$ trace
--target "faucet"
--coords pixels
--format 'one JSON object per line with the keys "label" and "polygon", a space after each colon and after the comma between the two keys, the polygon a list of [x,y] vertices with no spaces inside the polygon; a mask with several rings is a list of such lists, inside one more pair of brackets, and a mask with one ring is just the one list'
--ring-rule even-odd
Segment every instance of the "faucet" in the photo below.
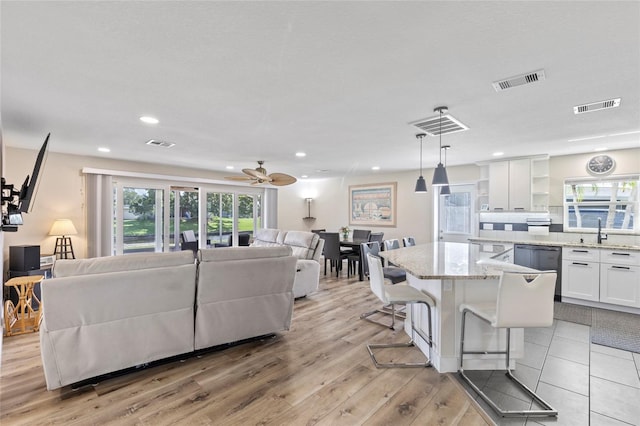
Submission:
{"label": "faucet", "polygon": [[607,240],[608,238],[607,234],[605,232],[604,236],[601,231],[601,219],[602,218],[598,217],[598,223],[597,242],[599,244],[601,244],[603,240]]}

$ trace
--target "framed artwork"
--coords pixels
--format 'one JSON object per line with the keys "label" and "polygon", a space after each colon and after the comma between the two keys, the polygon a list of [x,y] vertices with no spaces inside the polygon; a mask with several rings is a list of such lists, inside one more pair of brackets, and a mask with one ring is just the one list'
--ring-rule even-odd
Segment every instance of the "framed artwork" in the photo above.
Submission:
{"label": "framed artwork", "polygon": [[361,225],[396,227],[396,196],[397,182],[360,185],[355,185],[349,186],[349,224],[356,226]]}
{"label": "framed artwork", "polygon": [[489,204],[482,204],[480,210],[483,211],[489,211]]}

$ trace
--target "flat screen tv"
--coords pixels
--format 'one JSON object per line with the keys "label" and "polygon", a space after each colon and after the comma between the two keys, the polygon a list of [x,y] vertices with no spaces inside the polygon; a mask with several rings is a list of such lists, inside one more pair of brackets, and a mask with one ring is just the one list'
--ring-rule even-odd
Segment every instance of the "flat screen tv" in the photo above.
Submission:
{"label": "flat screen tv", "polygon": [[21,188],[19,196],[19,211],[28,213],[31,211],[39,183],[38,178],[41,169],[46,159],[47,150],[50,132],[46,137],[44,142],[37,156],[32,174],[27,176]]}

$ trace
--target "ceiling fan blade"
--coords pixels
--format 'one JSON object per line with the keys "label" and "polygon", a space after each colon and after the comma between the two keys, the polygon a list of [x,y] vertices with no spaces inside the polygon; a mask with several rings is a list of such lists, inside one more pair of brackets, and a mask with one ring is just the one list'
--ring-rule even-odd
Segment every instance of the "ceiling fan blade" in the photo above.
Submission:
{"label": "ceiling fan blade", "polygon": [[278,186],[284,186],[292,184],[296,182],[298,180],[294,177],[283,173],[273,173],[268,176],[272,180],[269,182],[273,185]]}
{"label": "ceiling fan blade", "polygon": [[252,177],[244,176],[228,176],[223,178],[229,180],[241,181],[245,181],[254,180]]}
{"label": "ceiling fan blade", "polygon": [[256,170],[252,169],[242,169],[242,172],[254,178],[259,179],[265,181],[270,181],[271,179],[270,177]]}

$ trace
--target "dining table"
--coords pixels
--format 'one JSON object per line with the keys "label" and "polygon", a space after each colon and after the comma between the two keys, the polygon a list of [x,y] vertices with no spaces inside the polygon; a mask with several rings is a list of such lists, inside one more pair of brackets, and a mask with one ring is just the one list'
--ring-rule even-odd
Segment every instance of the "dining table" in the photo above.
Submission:
{"label": "dining table", "polygon": [[[368,242],[368,239],[358,238],[355,239],[351,238],[346,239],[340,239],[340,247],[349,248],[355,253],[360,253],[360,244]],[[359,282],[364,280],[362,264],[360,260],[358,263],[358,272]]]}

